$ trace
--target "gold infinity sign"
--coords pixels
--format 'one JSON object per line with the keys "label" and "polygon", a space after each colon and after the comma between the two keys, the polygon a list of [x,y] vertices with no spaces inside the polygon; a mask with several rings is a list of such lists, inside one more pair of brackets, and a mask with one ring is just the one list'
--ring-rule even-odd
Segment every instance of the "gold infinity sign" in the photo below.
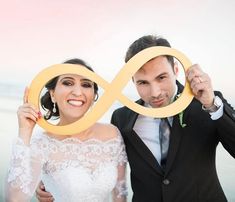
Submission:
{"label": "gold infinity sign", "polygon": [[163,47],[157,46],[159,47],[151,47],[143,50],[130,59],[123,67],[110,84],[95,73],[80,65],[66,64],[59,64],[48,67],[39,73],[32,82],[30,86],[28,101],[39,108],[40,100],[40,92],[49,80],[57,76],[64,74],[75,74],[83,76],[95,82],[105,90],[102,96],[98,100],[96,104],[87,114],[77,121],[68,125],[60,126],[53,125],[42,118],[36,123],[49,132],[60,135],[73,135],[85,130],[99,120],[112,104],[117,99],[124,105],[136,112],[143,115],[148,116],[161,118],[176,115],[185,109],[189,105],[193,98],[193,95],[187,80],[184,89],[180,97],[170,105],[159,108],[147,108],[132,101],[122,94],[122,90],[138,69],[151,59],[161,55],[169,55],[173,56],[179,60],[184,68],[185,71],[192,65],[188,58],[184,54],[173,48]]}

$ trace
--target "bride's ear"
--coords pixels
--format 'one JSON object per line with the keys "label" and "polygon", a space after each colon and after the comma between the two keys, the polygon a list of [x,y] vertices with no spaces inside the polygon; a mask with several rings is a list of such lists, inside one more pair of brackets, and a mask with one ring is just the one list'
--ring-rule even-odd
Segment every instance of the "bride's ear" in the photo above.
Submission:
{"label": "bride's ear", "polygon": [[54,95],[54,90],[49,90],[49,92],[52,102],[55,103],[56,101]]}

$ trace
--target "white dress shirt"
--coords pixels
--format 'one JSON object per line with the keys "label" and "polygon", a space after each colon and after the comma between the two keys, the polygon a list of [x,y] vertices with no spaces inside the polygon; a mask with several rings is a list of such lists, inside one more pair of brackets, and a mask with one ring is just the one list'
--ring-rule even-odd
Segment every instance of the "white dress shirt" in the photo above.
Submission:
{"label": "white dress shirt", "polygon": [[[152,153],[160,165],[161,158],[161,155],[159,137],[159,129],[160,119],[158,118],[148,117],[143,115],[139,115],[136,121],[133,129],[138,135],[141,139],[146,145]],[[168,120],[171,126],[172,126],[173,117],[168,117]]]}

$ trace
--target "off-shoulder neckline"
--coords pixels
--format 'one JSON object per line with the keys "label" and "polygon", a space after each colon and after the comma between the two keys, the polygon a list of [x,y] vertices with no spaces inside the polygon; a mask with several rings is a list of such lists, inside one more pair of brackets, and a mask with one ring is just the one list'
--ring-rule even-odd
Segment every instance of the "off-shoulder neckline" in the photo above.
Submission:
{"label": "off-shoulder neckline", "polygon": [[94,137],[83,140],[82,140],[77,137],[68,137],[64,139],[60,140],[47,134],[46,132],[42,132],[41,134],[42,136],[50,141],[61,143],[74,143],[74,142],[82,144],[93,142],[97,142],[103,144],[107,144],[114,141],[121,141],[120,132],[118,132],[117,136],[104,140],[100,139]]}

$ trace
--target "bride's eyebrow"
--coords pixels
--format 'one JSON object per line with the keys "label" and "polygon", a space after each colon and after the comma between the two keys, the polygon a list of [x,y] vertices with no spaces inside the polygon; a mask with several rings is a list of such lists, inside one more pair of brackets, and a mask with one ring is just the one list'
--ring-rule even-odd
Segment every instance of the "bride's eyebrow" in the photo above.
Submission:
{"label": "bride's eyebrow", "polygon": [[[65,80],[70,80],[74,81],[76,80],[72,77],[67,76],[62,78],[59,80],[59,82],[63,82]],[[85,78],[81,78],[80,81],[84,82],[88,82],[93,84],[94,82],[92,80]]]}
{"label": "bride's eyebrow", "polygon": [[92,80],[86,78],[82,78],[84,79],[81,79],[81,81],[89,82],[94,83]]}
{"label": "bride's eyebrow", "polygon": [[65,77],[64,77],[58,80],[60,81],[67,80],[67,79],[72,80],[76,80],[72,77],[67,76]]}

